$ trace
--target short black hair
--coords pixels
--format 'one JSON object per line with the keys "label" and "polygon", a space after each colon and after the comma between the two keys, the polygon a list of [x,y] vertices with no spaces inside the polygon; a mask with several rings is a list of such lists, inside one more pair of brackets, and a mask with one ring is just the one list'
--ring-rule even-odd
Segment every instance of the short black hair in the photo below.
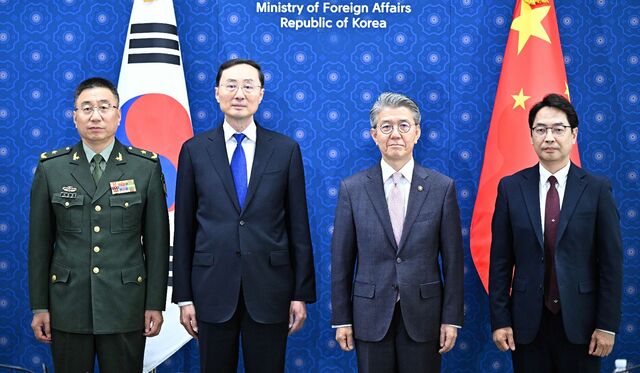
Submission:
{"label": "short black hair", "polygon": [[232,59],[226,61],[220,65],[216,78],[216,86],[219,86],[221,78],[223,71],[234,66],[244,64],[248,65],[255,68],[259,74],[259,78],[260,84],[264,89],[264,75],[262,71],[261,67],[256,61],[248,59]]}
{"label": "short black hair", "polygon": [[119,95],[115,86],[112,82],[104,78],[98,77],[93,77],[85,80],[80,83],[77,87],[75,91],[74,98],[74,103],[76,102],[80,94],[85,90],[95,88],[105,88],[111,91],[117,101],[116,105],[119,105]]}
{"label": "short black hair", "polygon": [[570,101],[563,96],[558,94],[552,93],[545,96],[543,100],[534,105],[530,110],[528,120],[530,129],[533,128],[535,118],[539,110],[545,107],[552,107],[562,111],[566,114],[569,125],[572,129],[578,127],[578,117],[576,112]]}

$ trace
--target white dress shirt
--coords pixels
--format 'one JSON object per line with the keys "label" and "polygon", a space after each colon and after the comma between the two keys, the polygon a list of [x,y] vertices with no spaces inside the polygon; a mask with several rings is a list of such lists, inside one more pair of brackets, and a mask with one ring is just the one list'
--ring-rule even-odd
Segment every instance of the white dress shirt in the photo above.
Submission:
{"label": "white dress shirt", "polygon": [[[257,128],[253,120],[250,125],[241,132],[246,136],[242,143],[242,147],[244,151],[246,160],[247,170],[247,186],[249,185],[256,146],[256,136]],[[235,134],[239,133],[234,129],[225,121],[223,124],[223,129],[226,148],[229,163],[230,165],[232,157],[237,147],[237,142],[233,136]]]}
{"label": "white dress shirt", "polygon": [[[399,181],[398,186],[403,196],[404,214],[406,216],[411,185],[412,176],[415,162],[411,159],[398,171],[402,174],[402,178]],[[384,185],[385,198],[388,204],[389,195],[394,184],[393,181],[393,175],[396,171],[383,159],[381,160],[382,178]]]}

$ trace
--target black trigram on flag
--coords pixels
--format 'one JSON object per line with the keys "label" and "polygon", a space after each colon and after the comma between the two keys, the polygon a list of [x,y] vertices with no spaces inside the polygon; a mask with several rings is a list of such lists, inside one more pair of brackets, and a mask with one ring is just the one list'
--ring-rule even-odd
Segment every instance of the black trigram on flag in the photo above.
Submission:
{"label": "black trigram on flag", "polygon": [[179,43],[177,36],[177,28],[175,25],[162,23],[139,23],[131,25],[129,45],[128,46],[129,51],[128,60],[128,64],[141,63],[166,63],[176,65],[180,65]]}

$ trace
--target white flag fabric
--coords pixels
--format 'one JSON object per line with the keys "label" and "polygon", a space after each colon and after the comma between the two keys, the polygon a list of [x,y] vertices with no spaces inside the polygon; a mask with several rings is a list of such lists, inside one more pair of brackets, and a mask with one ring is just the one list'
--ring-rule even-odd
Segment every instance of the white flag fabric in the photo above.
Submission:
{"label": "white flag fabric", "polygon": [[[116,134],[117,138],[125,145],[130,145],[158,153],[161,163],[167,188],[167,200],[171,230],[171,243],[173,239],[173,215],[177,167],[179,152],[183,142],[193,136],[186,86],[173,4],[172,0],[134,0],[123,56],[118,85],[122,114],[122,120]],[[160,335],[147,339],[144,363],[144,372],[151,371],[168,358],[190,340],[190,336],[179,323],[179,307],[170,302],[172,290],[172,273],[170,270],[166,310],[164,314],[164,321]]]}

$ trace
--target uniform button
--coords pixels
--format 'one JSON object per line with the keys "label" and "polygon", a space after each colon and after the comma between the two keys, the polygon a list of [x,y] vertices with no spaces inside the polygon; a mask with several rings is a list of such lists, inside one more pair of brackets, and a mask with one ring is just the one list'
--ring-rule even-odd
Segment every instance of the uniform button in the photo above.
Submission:
{"label": "uniform button", "polygon": [[54,273],[51,277],[52,282],[53,281],[56,281],[57,279],[57,277]]}
{"label": "uniform button", "polygon": [[70,205],[68,201],[67,200],[64,204],[66,208],[67,207]]}
{"label": "uniform button", "polygon": [[397,263],[401,263],[402,261],[402,260],[399,256],[396,260]]}
{"label": "uniform button", "polygon": [[96,205],[94,208],[96,212],[100,212],[102,209],[100,205]]}
{"label": "uniform button", "polygon": [[100,232],[100,227],[98,226],[94,226],[93,230],[97,233]]}
{"label": "uniform button", "polygon": [[540,258],[541,262],[544,262],[544,257],[542,257]]}
{"label": "uniform button", "polygon": [[128,208],[129,206],[129,202],[125,202],[124,205],[125,208]]}
{"label": "uniform button", "polygon": [[138,276],[137,278],[137,282],[140,283],[142,283],[143,279],[142,276]]}
{"label": "uniform button", "polygon": [[245,224],[245,221],[243,220],[242,220],[238,223],[242,226],[246,225]]}
{"label": "uniform button", "polygon": [[94,267],[92,270],[94,274],[98,274],[100,270],[99,267]]}
{"label": "uniform button", "polygon": [[557,304],[559,300],[558,299],[554,299],[553,302],[554,303],[556,303]]}
{"label": "uniform button", "polygon": [[99,246],[95,246],[93,249],[93,250],[95,253],[99,253],[101,250]]}

